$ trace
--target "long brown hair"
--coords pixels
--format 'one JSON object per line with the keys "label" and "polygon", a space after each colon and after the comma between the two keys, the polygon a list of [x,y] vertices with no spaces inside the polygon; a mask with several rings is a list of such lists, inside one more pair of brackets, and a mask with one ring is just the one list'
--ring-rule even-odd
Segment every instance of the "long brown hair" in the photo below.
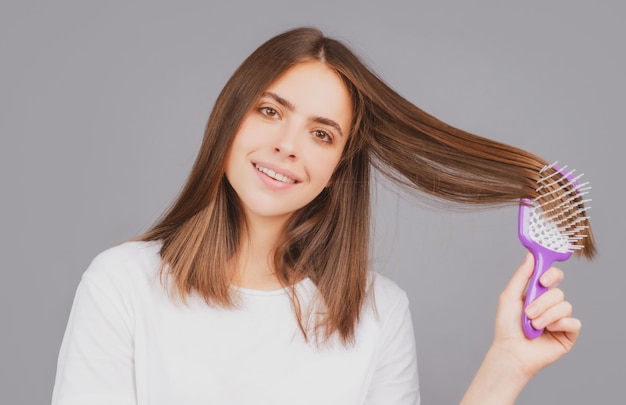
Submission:
{"label": "long brown hair", "polygon": [[[233,306],[230,286],[232,273],[227,264],[237,251],[245,221],[237,196],[224,176],[225,158],[244,116],[267,88],[289,68],[302,61],[317,60],[334,69],[343,80],[352,97],[353,119],[345,150],[328,187],[310,203],[292,215],[275,251],[274,262],[276,274],[280,282],[287,286],[306,276],[316,284],[325,312],[314,326],[325,338],[337,334],[345,344],[352,341],[366,293],[370,220],[370,176],[372,166],[396,182],[440,201],[449,201],[464,206],[490,206],[517,203],[521,197],[535,198],[539,170],[548,163],[531,153],[477,136],[453,127],[424,112],[395,92],[366,67],[362,61],[341,42],[325,36],[316,28],[298,28],[281,34],[265,42],[246,59],[229,80],[218,97],[207,124],[204,139],[190,175],[179,197],[156,225],[139,239],[162,241],[163,271],[173,280],[175,288],[183,298],[191,292],[200,294],[209,305]],[[307,336],[307,329],[295,290],[291,289],[295,312],[302,332]],[[590,228],[583,253],[590,258],[595,250]]]}

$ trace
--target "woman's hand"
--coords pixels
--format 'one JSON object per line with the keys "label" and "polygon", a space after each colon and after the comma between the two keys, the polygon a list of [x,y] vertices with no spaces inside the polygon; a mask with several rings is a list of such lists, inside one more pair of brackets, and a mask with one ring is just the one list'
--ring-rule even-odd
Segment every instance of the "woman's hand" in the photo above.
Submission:
{"label": "woman's hand", "polygon": [[533,257],[529,252],[524,262],[515,273],[507,286],[500,295],[499,305],[496,318],[494,339],[491,350],[495,350],[504,355],[510,356],[511,360],[519,365],[521,372],[530,378],[539,371],[557,360],[570,351],[577,339],[581,328],[581,323],[578,319],[572,318],[572,305],[564,299],[564,293],[558,287],[564,276],[563,272],[559,269],[552,267],[545,272],[540,279],[541,284],[550,289],[526,307],[526,313],[536,329],[546,328],[538,338],[532,340],[525,337],[521,327],[521,317],[524,299],[524,291],[533,269]]}
{"label": "woman's hand", "polygon": [[562,271],[553,267],[549,269],[541,276],[540,283],[550,289],[534,301],[527,309],[527,314],[536,329],[545,328],[544,332],[536,339],[527,339],[523,332],[521,322],[526,286],[532,274],[534,260],[529,252],[524,262],[517,270],[500,296],[496,318],[494,340],[480,368],[462,400],[461,404],[513,404],[521,391],[528,382],[537,372],[556,361],[571,350],[577,339],[581,328],[580,320],[572,318],[572,305],[565,300],[563,292],[558,287],[564,276]]}

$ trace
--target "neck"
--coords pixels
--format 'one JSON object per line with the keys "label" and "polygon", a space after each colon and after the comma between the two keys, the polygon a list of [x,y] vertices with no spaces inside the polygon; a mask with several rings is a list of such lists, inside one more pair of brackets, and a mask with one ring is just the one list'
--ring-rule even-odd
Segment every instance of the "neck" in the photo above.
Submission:
{"label": "neck", "polygon": [[247,217],[247,227],[243,232],[239,250],[236,256],[236,277],[233,283],[241,287],[259,290],[272,290],[281,288],[282,286],[276,277],[274,263],[274,254],[277,243],[284,228],[286,221],[273,219],[260,218],[253,218]]}

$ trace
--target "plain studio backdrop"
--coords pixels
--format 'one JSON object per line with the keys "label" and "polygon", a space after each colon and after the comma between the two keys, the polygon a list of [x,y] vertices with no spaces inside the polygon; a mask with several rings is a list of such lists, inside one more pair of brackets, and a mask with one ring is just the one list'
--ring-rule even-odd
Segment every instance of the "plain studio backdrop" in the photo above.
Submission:
{"label": "plain studio backdrop", "polygon": [[[624,245],[623,148],[626,83],[626,12],[622,1],[435,1],[375,2],[327,0],[301,2],[285,1],[33,1],[1,0],[0,5],[0,143],[2,283],[0,297],[0,403],[5,404],[46,404],[50,400],[59,348],[78,281],[95,254],[144,232],[173,201],[189,172],[214,100],[232,72],[252,50],[270,37],[295,26],[313,25],[350,44],[385,81],[418,106],[455,126],[526,149],[583,171],[593,186],[592,221],[600,250],[596,262],[574,259],[560,265],[566,273],[564,289],[584,327],[578,344],[563,360],[539,373],[522,394],[517,404],[622,404],[626,374],[624,298],[626,279],[620,255]],[[451,404],[459,401],[490,343],[497,297],[525,254],[516,236],[517,207],[454,214],[406,199],[393,188],[381,186],[376,189],[372,261],[374,268],[395,280],[409,294],[416,333],[423,404]]]}

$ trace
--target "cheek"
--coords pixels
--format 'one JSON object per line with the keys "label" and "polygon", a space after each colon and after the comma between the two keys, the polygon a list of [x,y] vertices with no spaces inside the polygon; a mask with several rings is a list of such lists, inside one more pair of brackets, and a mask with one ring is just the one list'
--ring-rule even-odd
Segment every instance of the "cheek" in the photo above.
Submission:
{"label": "cheek", "polygon": [[341,156],[340,154],[320,154],[313,159],[312,164],[317,175],[318,183],[324,187],[326,187],[331,180],[333,174],[340,160]]}
{"label": "cheek", "polygon": [[258,146],[259,142],[266,137],[262,136],[262,133],[267,130],[256,120],[254,116],[248,115],[242,122],[233,140],[233,145],[242,148]]}
{"label": "cheek", "polygon": [[250,141],[246,135],[246,132],[242,131],[242,127],[239,132],[235,136],[230,146],[225,162],[225,173],[230,182],[232,176],[236,176],[240,169],[243,161],[248,153],[250,149],[249,145]]}
{"label": "cheek", "polygon": [[254,138],[250,134],[251,132],[249,126],[244,124],[242,124],[237,133],[236,133],[231,146],[231,150],[236,153],[236,152],[241,150],[245,148]]}

